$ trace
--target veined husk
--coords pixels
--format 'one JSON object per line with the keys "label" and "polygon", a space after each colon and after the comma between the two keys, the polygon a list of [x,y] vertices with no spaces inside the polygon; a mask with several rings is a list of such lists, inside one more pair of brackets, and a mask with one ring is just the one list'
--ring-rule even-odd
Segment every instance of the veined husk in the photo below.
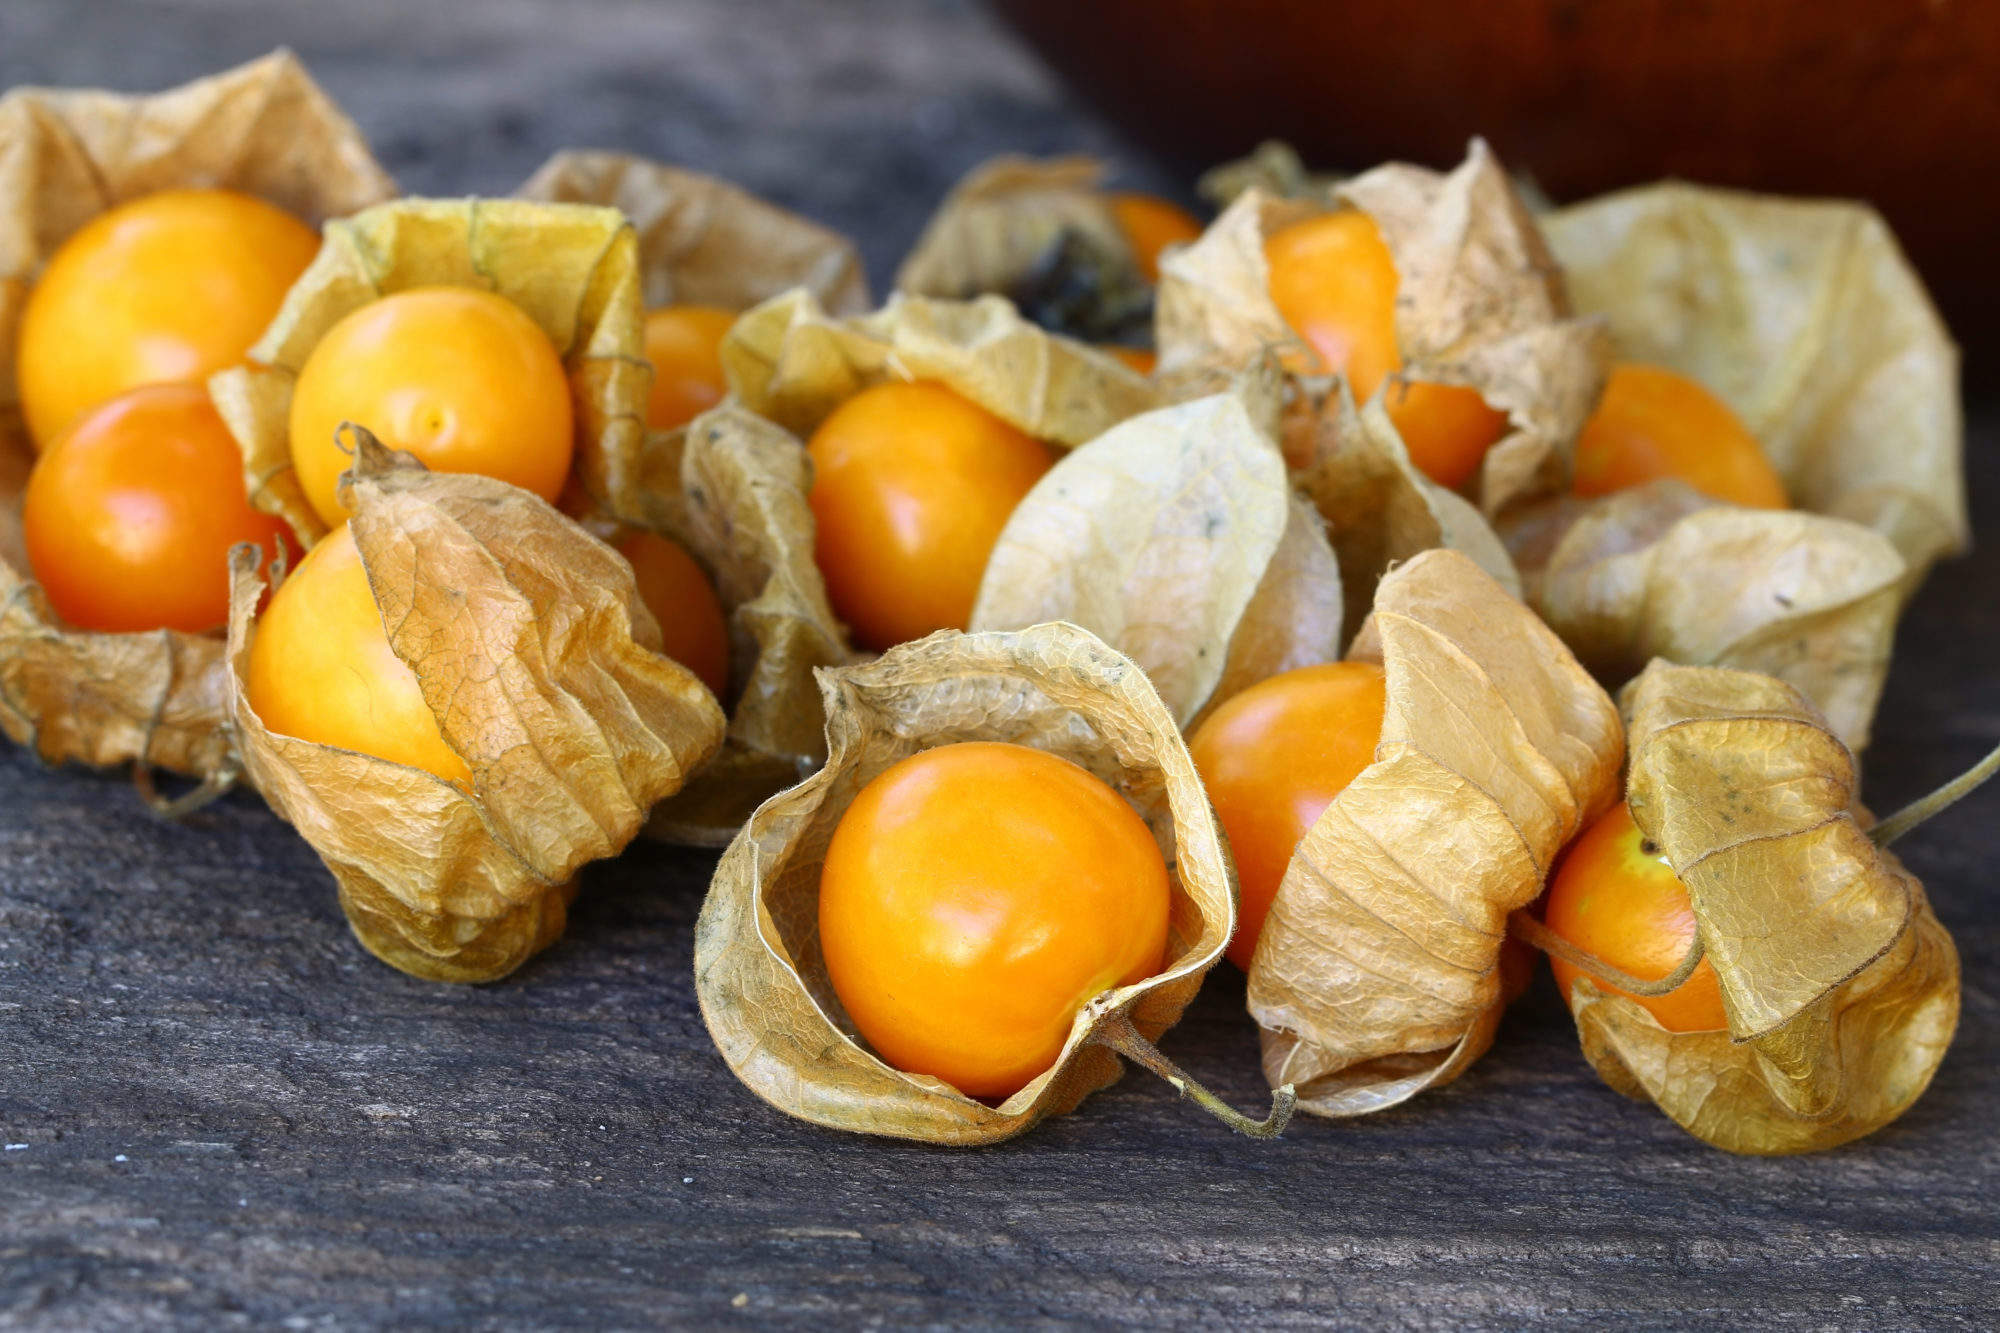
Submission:
{"label": "veined husk", "polygon": [[[1518,503],[1567,488],[1575,435],[1595,403],[1605,374],[1608,349],[1599,323],[1572,318],[1562,279],[1534,220],[1484,142],[1474,139],[1466,161],[1448,175],[1401,164],[1384,165],[1336,186],[1331,197],[1278,198],[1257,187],[1243,192],[1197,242],[1164,258],[1157,307],[1158,376],[1169,383],[1200,389],[1232,374],[1267,349],[1277,349],[1311,366],[1318,358],[1285,322],[1270,295],[1264,240],[1284,225],[1339,207],[1361,208],[1375,220],[1398,271],[1397,335],[1406,371],[1413,380],[1470,386],[1509,418],[1511,429],[1488,452],[1469,493],[1489,518]],[[1288,440],[1289,457],[1306,452]]]}
{"label": "veined husk", "polygon": [[228,766],[221,638],[164,631],[136,634],[83,633],[62,625],[31,580],[21,532],[20,505],[34,455],[21,420],[15,374],[19,323],[33,279],[59,246],[99,214],[147,193],[175,187],[224,187],[263,197],[314,224],[389,197],[395,186],[374,160],[357,127],[329,100],[290,52],[281,52],[155,95],[20,87],[0,98],[0,731],[48,761],[105,765],[135,761],[197,777],[218,774]]}
{"label": "veined husk", "polygon": [[1818,705],[1835,734],[1853,750],[1865,747],[1887,669],[1909,569],[1889,539],[1854,522],[1805,512],[1746,509],[1708,499],[1680,482],[1662,481],[1592,500],[1568,497],[1512,515],[1504,530],[1527,585],[1527,600],[1599,678],[1615,688],[1657,657],[1682,664],[1731,666],[1770,674],[1790,683]]}
{"label": "veined husk", "polygon": [[[993,1142],[1022,1132],[1047,1115],[1063,1113],[1120,1075],[1119,1060],[1089,1039],[1102,1024],[1124,1013],[1149,1041],[1176,1022],[1234,929],[1236,893],[1217,825],[1173,718],[1137,666],[1076,626],[1051,623],[1016,633],[959,634],[948,630],[892,649],[871,663],[819,672],[826,707],[829,758],[823,770],[761,806],[722,858],[696,928],[696,986],[709,1031],[732,1070],[757,1095],[789,1114],[837,1128],[961,1145]],[[997,1106],[970,1099],[941,1081],[894,1070],[861,1045],[830,987],[817,939],[818,884],[825,850],[839,819],[862,787],[892,764],[923,749],[976,738],[1030,745],[1073,760],[1119,790],[1151,826],[1169,863],[1173,895],[1166,966],[1153,978],[1107,992],[1083,1007],[1055,1067]]]}
{"label": "veined husk", "polygon": [[1893,542],[1908,564],[1910,588],[1940,556],[1961,552],[1967,543],[1957,349],[1888,227],[1872,208],[1856,202],[1783,199],[1671,182],[1629,190],[1553,212],[1542,223],[1579,310],[1606,319],[1619,357],[1664,365],[1689,375],[1726,400],[1763,445],[1797,507],[1870,526]]}
{"label": "veined husk", "polygon": [[1957,951],[1913,876],[1868,838],[1856,816],[1854,760],[1809,701],[1786,683],[1747,671],[1654,664],[1626,690],[1632,760],[1627,799],[1641,832],[1661,848],[1688,890],[1702,943],[1720,984],[1727,1031],[1668,1033],[1638,1004],[1578,978],[1569,997],[1586,1055],[1614,1089],[1652,1101],[1690,1132],[1728,1151],[1768,1155],[1833,1147],[1876,1130],[1907,1109],[1928,1085],[1954,1032],[1960,1003]]}
{"label": "veined husk", "polygon": [[298,280],[246,364],[212,377],[210,391],[244,452],[246,482],[253,505],[281,517],[308,546],[327,530],[305,497],[290,461],[289,412],[296,379],[318,343],[343,317],[386,295],[420,286],[453,285],[492,291],[514,303],[548,334],[566,367],[575,411],[575,475],[590,496],[600,501],[650,466],[644,421],[651,371],[644,355],[636,238],[632,225],[614,208],[510,199],[401,199],[326,225],[320,253]]}
{"label": "veined husk", "polygon": [[501,978],[560,935],[578,869],[627,846],[655,802],[675,791],[721,742],[725,720],[712,695],[692,674],[660,653],[658,627],[638,597],[630,568],[615,552],[536,497],[492,478],[434,473],[358,431],[359,453],[342,486],[351,529],[393,649],[415,672],[445,740],[472,771],[470,792],[413,768],[269,731],[247,699],[246,670],[264,586],[253,547],[239,548],[232,562],[232,608],[228,645],[228,703],[246,771],[274,809],[315,847],[336,877],[343,908],[359,940],[380,959],[421,978],[471,982]]}
{"label": "veined husk", "polygon": [[1301,1108],[1329,1116],[1356,1115],[1389,1107],[1456,1077],[1489,1047],[1505,1005],[1500,964],[1509,913],[1534,901],[1557,854],[1585,824],[1615,800],[1624,738],[1614,705],[1549,629],[1466,556],[1443,550],[1421,553],[1380,580],[1372,616],[1348,656],[1382,663],[1387,677],[1387,707],[1376,759],[1334,800],[1301,842],[1273,901],[1249,973],[1248,1008],[1262,1029],[1265,1074],[1273,1085],[1296,1084]]}

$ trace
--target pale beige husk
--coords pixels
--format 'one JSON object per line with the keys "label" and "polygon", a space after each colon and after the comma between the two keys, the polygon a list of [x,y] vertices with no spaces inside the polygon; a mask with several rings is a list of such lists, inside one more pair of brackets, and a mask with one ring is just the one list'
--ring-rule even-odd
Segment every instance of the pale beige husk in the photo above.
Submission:
{"label": "pale beige husk", "polygon": [[1295,148],[1280,139],[1262,141],[1248,156],[1211,167],[1203,173],[1197,184],[1197,192],[1219,209],[1226,208],[1253,187],[1272,197],[1282,199],[1299,198],[1332,199],[1335,190],[1347,177],[1343,174],[1309,170]]}
{"label": "pale beige husk", "polygon": [[1292,491],[1269,421],[1268,386],[1250,386],[1133,417],[1062,458],[1020,502],[995,545],[970,621],[973,630],[1009,630],[1060,619],[1088,629],[1143,668],[1177,721],[1185,727],[1207,707],[1281,670],[1338,659],[1342,645],[1341,572],[1318,514]]}
{"label": "pale beige husk", "polygon": [[1129,244],[1102,189],[1103,164],[1082,155],[1043,160],[1007,154],[980,164],[958,182],[940,205],[895,275],[897,292],[955,300],[1010,291],[1033,271],[1067,231],[1083,234],[1097,251],[1133,264]]}
{"label": "pale beige husk", "polygon": [[1688,890],[1702,943],[1720,983],[1727,1031],[1668,1033],[1638,1004],[1579,978],[1569,998],[1587,1057],[1614,1088],[1654,1102],[1691,1133],[1732,1152],[1771,1154],[1827,1149],[1874,1131],[1905,1111],[1927,1086],[1953,1035],[1960,1004],[1956,950],[1914,877],[1869,839],[1856,816],[1856,772],[1851,754],[1808,700],[1784,682],[1754,672],[1654,664],[1625,694],[1631,737],[1630,807],[1641,833],[1659,846]]}
{"label": "pale beige husk", "polygon": [[1662,365],[1689,375],[1726,400],[1762,444],[1797,507],[1870,526],[1893,542],[1909,566],[1911,587],[1937,558],[1964,550],[1969,536],[1964,489],[1958,353],[1919,279],[1878,213],[1860,202],[1780,199],[1671,182],[1633,189],[1556,211],[1542,222],[1578,310],[1607,320],[1619,358]]}
{"label": "pale beige husk", "polygon": [[[1331,197],[1277,198],[1256,187],[1245,191],[1195,243],[1163,259],[1157,311],[1158,375],[1166,383],[1200,390],[1273,348],[1311,366],[1318,358],[1285,322],[1271,297],[1263,244],[1268,234],[1290,223],[1339,207],[1361,208],[1376,222],[1398,271],[1397,335],[1406,375],[1413,380],[1470,386],[1508,417],[1510,430],[1490,449],[1467,493],[1487,515],[1567,487],[1574,440],[1601,390],[1609,352],[1599,323],[1572,317],[1562,280],[1536,223],[1484,142],[1475,139],[1464,163],[1447,175],[1401,164],[1384,165],[1338,185]],[[1288,442],[1287,454],[1296,457],[1304,451]]]}
{"label": "pale beige husk", "polygon": [[[1078,627],[1052,623],[1016,633],[959,634],[948,630],[895,648],[871,663],[818,673],[826,698],[829,758],[821,772],[762,805],[722,858],[696,928],[696,987],[708,1029],[732,1071],[757,1095],[791,1115],[836,1128],[960,1145],[991,1142],[1020,1133],[1047,1116],[1064,1112],[1120,1075],[1117,1057],[1088,1039],[1102,1022],[1123,1012],[1149,1041],[1173,1026],[1235,927],[1235,889],[1216,823],[1174,721],[1139,667]],[[817,888],[826,846],[843,812],[863,786],[893,763],[923,749],[976,738],[1030,745],[1073,760],[1118,789],[1150,825],[1170,866],[1173,895],[1166,966],[1154,978],[1106,992],[1083,1007],[1055,1066],[996,1107],[967,1097],[934,1078],[905,1074],[884,1064],[859,1041],[831,989],[817,941]]]}
{"label": "pale beige husk", "polygon": [[15,376],[18,327],[30,286],[62,242],[106,210],[158,189],[219,186],[259,196],[314,224],[393,196],[394,184],[376,163],[358,129],[324,94],[290,52],[280,51],[237,68],[153,95],[19,87],[0,98],[0,731],[51,761],[106,765],[135,761],[201,777],[225,770],[229,751],[224,727],[221,639],[162,630],[144,634],[82,633],[63,626],[32,582],[21,534],[20,503],[34,455],[21,420]]}
{"label": "pale beige husk", "polygon": [[678,789],[721,742],[725,722],[714,698],[694,676],[659,652],[658,627],[638,597],[630,568],[613,550],[529,493],[485,477],[433,473],[361,435],[359,456],[343,487],[351,528],[393,650],[415,672],[445,740],[472,772],[469,792],[414,768],[272,732],[260,720],[248,699],[246,670],[264,586],[253,548],[240,548],[233,563],[227,682],[229,708],[247,772],[276,812],[296,827],[328,864],[356,937],[378,958],[418,977],[469,982],[503,977],[561,934],[575,875],[586,862],[616,854],[636,835],[651,805]]}
{"label": "pale beige husk", "polygon": [[1348,656],[1383,664],[1388,701],[1376,760],[1336,797],[1296,850],[1265,922],[1249,975],[1248,1008],[1262,1029],[1265,1073],[1273,1086],[1296,1083],[1300,1108],[1331,1117],[1381,1110],[1455,1078],[1489,1047],[1506,1003],[1500,960],[1509,914],[1537,898],[1554,857],[1585,823],[1616,800],[1624,737],[1614,705],[1551,631],[1462,553],[1440,550],[1420,554],[1381,579],[1371,617]]}
{"label": "pale beige husk", "polygon": [[644,418],[652,371],[645,360],[636,239],[632,226],[615,208],[511,199],[401,199],[325,225],[321,251],[295,284],[274,322],[252,350],[250,362],[212,377],[210,392],[244,452],[246,481],[253,504],[284,519],[308,546],[327,530],[308,502],[292,467],[288,415],[297,378],[318,343],[342,318],[386,295],[424,285],[466,286],[494,292],[520,307],[550,338],[568,374],[575,411],[575,475],[591,498],[602,501],[651,467]]}
{"label": "pale beige husk", "polygon": [[1710,500],[1680,482],[1662,481],[1592,500],[1568,498],[1522,514],[1506,531],[1527,585],[1529,602],[1602,681],[1615,688],[1657,657],[1687,665],[1719,665],[1763,672],[1789,682],[1818,706],[1836,735],[1853,750],[1865,747],[1889,662],[1908,570],[1889,539],[1854,522],[1798,511],[1746,509]]}

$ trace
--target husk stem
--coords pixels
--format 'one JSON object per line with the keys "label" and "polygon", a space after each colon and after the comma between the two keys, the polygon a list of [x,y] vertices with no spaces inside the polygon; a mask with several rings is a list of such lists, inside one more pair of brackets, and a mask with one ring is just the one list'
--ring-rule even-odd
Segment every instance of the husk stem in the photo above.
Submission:
{"label": "husk stem", "polygon": [[1113,1051],[1164,1079],[1186,1098],[1240,1134],[1258,1139],[1278,1138],[1289,1122],[1297,1099],[1293,1086],[1289,1083],[1274,1090],[1270,1112],[1264,1120],[1254,1120],[1233,1108],[1174,1064],[1137,1030],[1126,1013],[1114,1011],[1106,1015],[1092,1031],[1090,1041]]}
{"label": "husk stem", "polygon": [[1869,836],[1878,847],[1887,847],[1903,835],[1965,797],[2000,771],[2000,745],[1963,773],[1876,824],[1869,831]]}
{"label": "husk stem", "polygon": [[1684,958],[1671,973],[1656,980],[1645,980],[1629,974],[1580,949],[1559,935],[1525,909],[1509,915],[1509,931],[1514,937],[1582,971],[1596,980],[1634,996],[1650,998],[1664,996],[1679,988],[1699,966],[1705,955],[1705,946],[1698,933]]}
{"label": "husk stem", "polygon": [[160,793],[157,787],[152,766],[142,759],[133,763],[132,782],[142,802],[154,816],[167,821],[178,821],[201,811],[233,790],[240,776],[240,770],[234,763],[203,778],[199,784],[181,795],[169,798]]}

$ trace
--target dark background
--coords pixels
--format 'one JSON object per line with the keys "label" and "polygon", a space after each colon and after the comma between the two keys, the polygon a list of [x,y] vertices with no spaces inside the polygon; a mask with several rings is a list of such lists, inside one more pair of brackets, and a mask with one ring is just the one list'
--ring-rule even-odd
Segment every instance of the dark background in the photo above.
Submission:
{"label": "dark background", "polygon": [[[588,873],[567,939],[505,983],[477,989],[419,983],[377,964],[352,943],[312,851],[247,795],[176,827],[151,822],[116,777],[47,772],[16,748],[0,753],[0,1327],[647,1327],[670,1323],[1581,1325],[1924,1328],[1990,1326],[2000,1302],[2000,1015],[1994,886],[2000,797],[1986,793],[1902,844],[1966,963],[1963,1025],[1930,1093],[1901,1121],[1859,1145],[1805,1159],[1745,1160],[1715,1152],[1597,1082],[1545,977],[1466,1078],[1407,1107],[1358,1122],[1301,1121],[1276,1145],[1234,1139],[1142,1072],[1012,1145],[967,1153],[840,1136],[784,1119],[737,1086],[703,1033],[690,982],[691,926],[713,857],[644,846]],[[1186,191],[1076,104],[976,5],[899,0],[843,4],[501,0],[455,4],[0,1],[0,81],[155,89],[290,44],[358,121],[411,192],[507,191],[560,146],[625,148],[725,175],[854,235],[880,288],[942,191],[965,169],[998,150],[1099,152],[1128,184]],[[2000,743],[2000,559],[1989,548],[1936,572],[1908,615],[1868,764],[1870,803],[1891,809]],[[1265,1100],[1239,976],[1224,966],[1165,1048],[1240,1106]],[[1972,383],[1971,478],[1979,532],[2000,521],[2000,424],[1988,383]]]}

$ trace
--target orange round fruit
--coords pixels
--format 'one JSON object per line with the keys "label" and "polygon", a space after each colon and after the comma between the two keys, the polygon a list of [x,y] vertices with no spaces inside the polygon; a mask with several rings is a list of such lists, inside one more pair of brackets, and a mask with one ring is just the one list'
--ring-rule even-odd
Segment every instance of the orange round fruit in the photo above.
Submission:
{"label": "orange round fruit", "polygon": [[31,567],[58,616],[78,629],[116,632],[168,628],[197,634],[222,628],[228,616],[228,553],[237,543],[257,543],[273,556],[285,540],[282,522],[253,509],[247,501],[240,450],[201,385],[161,384],[134,389],[91,411],[38,457],[23,498],[23,535]]}
{"label": "orange round fruit", "polygon": [[943,1079],[970,1096],[1000,1098],[1014,1092],[1055,1063],[1081,1007],[1106,990],[1140,981],[1160,970],[1166,947],[1170,897],[1166,862],[1143,819],[1108,785],[1067,759],[1021,745],[968,741],[924,751],[892,766],[866,786],[840,818],[821,869],[819,937],[833,988],[860,1032],[889,1065]]}
{"label": "orange round fruit", "polygon": [[175,189],[145,195],[97,216],[58,247],[30,292],[20,322],[16,370],[23,416],[36,446],[44,447],[91,409],[137,386],[166,382],[193,383],[240,361],[275,317],[289,288],[316,254],[320,240],[312,229],[285,211],[254,197],[222,189]]}
{"label": "orange round fruit", "polygon": [[[1550,930],[1580,950],[1633,977],[1654,981],[1673,974],[1697,938],[1697,924],[1686,889],[1660,851],[1645,840],[1622,801],[1585,830],[1570,847],[1550,884],[1543,919]],[[1598,988],[1633,999],[1670,1032],[1720,1030],[1727,1025],[1719,984],[1711,964],[1705,957],[1686,981],[1664,996],[1640,998],[1596,980]],[[1566,1000],[1580,970],[1551,955],[1551,967]]]}
{"label": "orange round fruit", "polygon": [[553,502],[564,488],[574,448],[570,387],[560,356],[547,335],[515,304],[496,294],[468,287],[411,288],[373,301],[349,314],[326,333],[308,357],[295,386],[289,421],[291,453],[300,483],[321,520],[333,527],[349,515],[338,499],[336,483],[352,459],[335,439],[343,421],[363,425],[390,448],[408,450],[434,471],[483,474],[511,483]]}
{"label": "orange round fruit", "polygon": [[720,357],[720,344],[737,317],[736,312],[713,306],[685,304],[657,308],[647,313],[644,330],[646,357],[653,367],[654,377],[648,401],[647,425],[655,430],[681,427],[722,400],[728,388]]}
{"label": "orange round fruit", "polygon": [[1784,485],[1756,439],[1728,405],[1695,380],[1660,367],[1629,363],[1615,366],[1598,405],[1578,436],[1573,485],[1577,495],[1598,496],[1661,479],[1678,479],[1713,498],[1748,507],[1783,508],[1788,504]]}
{"label": "orange round fruit", "polygon": [[1375,758],[1386,708],[1386,678],[1379,664],[1342,662],[1300,668],[1271,677],[1238,693],[1213,710],[1190,737],[1189,748],[1232,850],[1240,888],[1239,923],[1226,953],[1239,967],[1249,969],[1266,916],[1297,846],[1333,799]]}
{"label": "orange round fruit", "polygon": [[1394,319],[1399,281],[1390,252],[1373,220],[1363,211],[1349,209],[1308,218],[1275,231],[1265,242],[1270,294],[1280,314],[1317,355],[1321,370],[1342,374],[1359,404],[1383,389],[1385,407],[1417,467],[1440,484],[1455,489],[1472,478],[1488,450],[1506,431],[1507,419],[1471,388],[1395,378],[1403,368]]}
{"label": "orange round fruit", "polygon": [[721,698],[729,682],[729,652],[727,622],[720,600],[705,572],[680,543],[658,534],[641,531],[622,538],[615,547],[633,567],[639,596],[660,625],[664,654],[688,668]]}
{"label": "orange round fruit", "polygon": [[254,629],[247,671],[247,703],[269,731],[421,769],[467,790],[472,778],[465,761],[446,743],[413,671],[393,650],[350,530],[343,524],[320,541],[274,592]]}
{"label": "orange round fruit", "polygon": [[834,610],[848,623],[861,646],[878,650],[945,628],[965,629],[994,543],[1018,503],[1055,461],[1049,447],[939,384],[887,383],[856,394],[827,417],[808,443],[815,474],[809,496],[816,523],[815,554]]}
{"label": "orange round fruit", "polygon": [[1113,192],[1108,198],[1113,217],[1131,249],[1142,274],[1148,282],[1157,283],[1159,278],[1159,259],[1169,246],[1194,241],[1201,234],[1201,224],[1191,213],[1168,200],[1149,194],[1133,192]]}
{"label": "orange round fruit", "polygon": [[1157,354],[1153,350],[1120,345],[1105,345],[1103,349],[1133,370],[1143,375],[1151,375],[1157,366]]}

